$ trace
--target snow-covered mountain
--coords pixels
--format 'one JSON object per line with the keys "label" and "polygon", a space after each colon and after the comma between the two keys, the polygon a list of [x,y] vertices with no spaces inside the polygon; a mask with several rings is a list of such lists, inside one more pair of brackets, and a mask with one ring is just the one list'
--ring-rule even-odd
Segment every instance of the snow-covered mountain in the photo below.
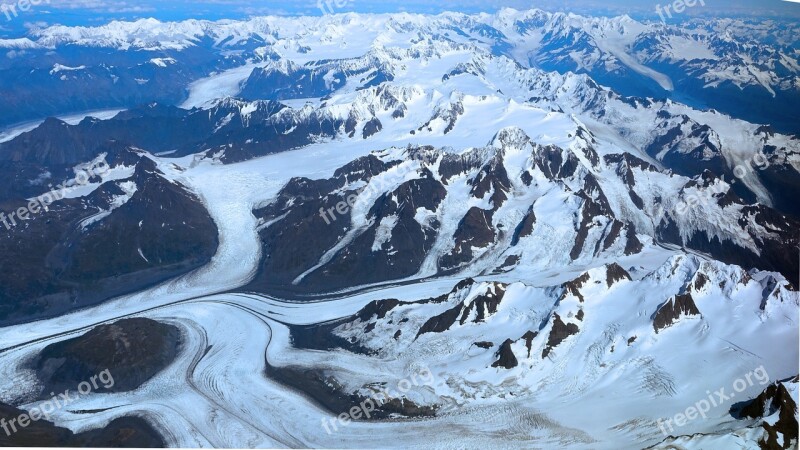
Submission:
{"label": "snow-covered mountain", "polygon": [[[44,85],[79,91],[85,104],[62,105],[68,111],[104,106],[131,106],[137,102],[171,99],[158,91],[167,88],[178,93],[177,84],[248,61],[254,64],[274,59],[287,59],[297,63],[364,56],[371,48],[406,47],[430,38],[437,42],[475,45],[496,55],[507,55],[526,67],[585,74],[625,95],[670,98],[699,107],[710,107],[755,122],[766,122],[785,132],[798,133],[796,105],[800,98],[797,24],[724,19],[695,21],[679,25],[639,22],[628,17],[598,18],[536,10],[522,11],[504,9],[494,14],[469,15],[450,13],[433,16],[406,14],[363,15],[355,14],[329,15],[318,18],[259,17],[244,21],[213,22],[194,20],[168,24],[152,19],[112,23],[96,27],[56,26],[34,30],[25,38],[0,40],[0,48],[7,49],[10,60],[0,64],[7,82],[32,75],[37,79],[29,92],[17,93],[20,107],[36,97],[36,92]],[[86,83],[106,85],[101,91],[90,91]],[[113,59],[106,58],[105,48],[118,51]],[[71,51],[51,53],[53,49],[67,49]],[[116,93],[110,99],[106,91]]]}
{"label": "snow-covered mountain", "polygon": [[[0,444],[120,445],[201,447],[634,448],[797,448],[799,251],[800,140],[797,135],[798,74],[796,24],[725,19],[688,21],[679,26],[506,8],[494,14],[349,14],[310,18],[261,17],[244,21],[116,22],[96,27],[52,26],[0,44],[9,54],[0,64],[0,83],[10,86],[5,123],[96,108],[125,109],[24,123],[0,133],[0,249],[0,420],[39,408],[47,393],[107,369],[120,384],[82,395],[30,428],[0,436]],[[41,203],[54,189],[68,194]]]}

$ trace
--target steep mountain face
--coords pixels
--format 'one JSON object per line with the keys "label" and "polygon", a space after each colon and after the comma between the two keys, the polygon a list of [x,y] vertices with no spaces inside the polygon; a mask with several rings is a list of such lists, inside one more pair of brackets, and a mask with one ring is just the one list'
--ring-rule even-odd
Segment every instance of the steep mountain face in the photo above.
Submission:
{"label": "steep mountain face", "polygon": [[0,145],[1,159],[17,162],[46,162],[50,164],[74,164],[91,158],[103,151],[113,142],[146,149],[154,153],[167,153],[172,156],[181,156],[208,151],[214,153],[226,162],[233,162],[308,145],[317,137],[332,136],[338,125],[336,121],[312,112],[290,110],[283,105],[270,101],[250,103],[225,98],[206,110],[185,110],[175,107],[152,104],[120,113],[112,119],[103,121],[87,118],[75,126],[56,119],[49,119],[32,131],[23,134],[11,141]]}
{"label": "steep mountain face", "polygon": [[[472,276],[513,270],[517,266],[528,267],[573,264],[640,253],[648,245],[661,242],[699,251],[741,266],[778,271],[796,283],[797,264],[783,246],[797,244],[797,222],[763,205],[747,206],[730,190],[730,186],[708,174],[704,182],[664,173],[631,155],[609,154],[595,164],[579,159],[577,151],[537,145],[519,128],[503,129],[489,146],[456,154],[430,148],[398,149],[364,157],[337,170],[333,178],[321,180],[293,179],[279,194],[276,202],[254,212],[263,225],[260,232],[266,256],[250,288],[272,292],[307,294],[386,281],[454,273]],[[653,209],[649,205],[671,206],[693,195],[706,196],[718,191],[699,207],[687,206],[680,211]]]}
{"label": "steep mountain face", "polygon": [[249,99],[265,99],[276,100],[314,98],[326,97],[340,89],[364,89],[393,80],[392,68],[383,64],[380,57],[368,53],[363,57],[346,60],[317,61],[312,65],[301,66],[288,60],[280,60],[254,69],[242,86],[240,96]]}
{"label": "steep mountain face", "polygon": [[737,445],[748,446],[764,450],[783,450],[796,447],[798,440],[797,402],[798,398],[798,380],[796,376],[789,379],[774,382],[753,399],[734,404],[729,413],[743,424],[750,423],[729,433],[716,433],[701,435],[670,437],[662,444],[649,448],[658,449],[678,445],[692,447],[712,447]]}
{"label": "steep mountain face", "polygon": [[[441,402],[427,405],[442,413],[457,411],[462,406],[500,398],[513,403],[533,399],[541,410],[568,399],[584,406],[591,397],[613,388],[598,380],[612,378],[614,389],[659,404],[658,411],[636,410],[638,438],[674,445],[715,442],[702,434],[685,438],[662,437],[656,414],[670,415],[687,405],[673,400],[695,390],[705,399],[705,388],[692,387],[684,367],[689,364],[698,373],[732,369],[720,363],[726,356],[706,354],[704,348],[716,339],[733,339],[745,329],[764,343],[789,337],[771,334],[785,313],[796,319],[797,293],[784,279],[776,284],[766,272],[747,273],[737,267],[679,255],[652,272],[631,274],[617,264],[592,269],[569,282],[554,286],[534,287],[519,283],[465,280],[443,296],[427,299],[373,301],[349,317],[319,325],[291,327],[292,341],[297,348],[307,349],[297,370],[320,363],[313,350],[337,350],[358,355],[357,360],[396,361],[416,367],[430,367],[437,380],[427,387]],[[795,417],[796,383],[789,394],[778,383],[741,411],[742,418],[782,417],[781,422],[763,421],[764,441],[792,442],[791,422]],[[562,428],[570,429],[585,419],[617,427],[596,415],[596,411],[570,411],[571,416],[559,417]],[[331,360],[324,362],[330,379],[343,379],[348,368]],[[432,398],[415,388],[409,399]],[[687,347],[679,343],[692,335],[698,344]],[[738,308],[743,313],[732,318],[727,311]],[[671,351],[672,358],[663,359],[661,351]],[[720,408],[732,407],[733,395]],[[778,368],[761,366],[767,373]]]}
{"label": "steep mountain face", "polygon": [[[0,241],[3,250],[0,314],[0,322],[8,324],[55,316],[123,294],[139,290],[205,265],[217,251],[218,229],[197,197],[180,184],[165,179],[149,158],[138,155],[138,161],[132,167],[118,166],[112,169],[129,175],[114,179],[111,175],[100,183],[53,192],[45,206],[30,207],[28,201],[10,200],[4,204],[4,211],[28,210],[25,214],[3,216],[6,220]],[[90,193],[75,197],[79,188],[90,189]]]}
{"label": "steep mountain face", "polygon": [[[80,397],[45,420],[0,442],[22,445],[166,445],[182,447],[374,447],[376,437],[390,447],[695,448],[795,448],[797,444],[797,369],[800,141],[797,137],[797,25],[721,19],[663,25],[618,18],[504,9],[493,14],[358,14],[167,23],[150,20],[81,28],[53,26],[0,45],[14,55],[0,62],[0,85],[30,74],[33,84],[9,95],[10,121],[41,112],[138,105],[98,117],[50,119],[0,132],[0,417],[16,418],[55,391],[73,388],[107,368],[117,384]],[[693,420],[683,418],[706,401],[714,404]],[[58,83],[72,97],[44,95]]]}

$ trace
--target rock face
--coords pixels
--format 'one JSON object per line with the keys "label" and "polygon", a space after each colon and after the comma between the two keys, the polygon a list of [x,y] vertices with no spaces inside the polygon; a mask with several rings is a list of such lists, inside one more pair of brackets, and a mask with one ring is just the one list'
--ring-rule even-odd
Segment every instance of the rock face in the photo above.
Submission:
{"label": "rock face", "polygon": [[508,339],[501,346],[497,353],[498,359],[496,362],[492,364],[492,367],[502,367],[506,369],[511,369],[517,367],[518,363],[517,359],[514,354],[511,346],[513,342],[512,340]]}
{"label": "rock face", "polygon": [[376,420],[395,419],[399,417],[411,418],[434,417],[437,410],[437,406],[422,405],[403,397],[387,398],[391,395],[381,396],[381,391],[377,391],[374,396],[367,396],[360,393],[347,391],[335,377],[327,376],[322,370],[306,369],[295,367],[276,367],[268,366],[266,372],[268,376],[285,385],[303,392],[331,412],[338,415],[371,400],[375,408],[368,417],[362,415],[359,420]]}
{"label": "rock face", "polygon": [[99,374],[106,372],[100,379],[92,392],[124,392],[136,389],[170,364],[178,354],[181,340],[180,331],[176,327],[143,318],[133,318],[98,326],[82,336],[53,344],[44,348],[33,365],[39,379],[43,384],[42,395],[46,397],[49,392],[75,391],[81,382],[89,382],[93,376],[96,381]]}
{"label": "rock face", "polygon": [[[769,386],[752,401],[737,404],[732,407],[731,414],[740,419],[771,419],[761,421],[761,427],[765,432],[758,443],[761,449],[768,450],[784,450],[796,447],[798,439],[797,405],[787,389],[785,382],[775,382]],[[798,383],[796,377],[787,383]],[[777,418],[773,417],[777,414]]]}
{"label": "rock face", "polygon": [[[611,260],[640,253],[649,245],[665,243],[708,253],[720,260],[745,267],[778,271],[794,282],[798,274],[796,252],[781,249],[797,243],[797,221],[763,204],[748,205],[725,181],[707,171],[692,179],[665,172],[630,154],[597,155],[595,137],[581,126],[577,130],[577,141],[569,148],[536,144],[518,127],[503,128],[487,146],[455,154],[445,149],[411,146],[405,149],[387,149],[352,161],[326,179],[293,178],[281,191],[273,203],[253,211],[263,224],[260,230],[264,256],[259,272],[247,289],[298,298],[326,294],[332,291],[415,277],[459,273],[465,277],[488,273],[513,272],[518,266],[555,264],[588,263],[606,257]],[[608,285],[631,278],[621,266],[609,267]],[[558,220],[549,205],[560,205]],[[709,200],[701,205],[691,203],[701,197]],[[560,248],[544,255],[541,248]],[[508,157],[522,151],[527,158]]]}
{"label": "rock face", "polygon": [[[406,169],[420,177],[404,182],[376,178],[397,165],[371,155],[354,161],[336,171],[333,178],[325,180],[294,179],[280,192],[276,202],[254,213],[266,223],[275,222],[260,232],[266,256],[261,265],[260,274],[251,284],[252,289],[301,293],[335,289],[411,276],[417,272],[434,243],[439,224],[434,217],[429,223],[420,223],[418,216],[423,212],[433,215],[446,195],[445,189],[426,168]],[[364,217],[352,217],[357,201],[362,194],[369,198]],[[336,249],[339,242],[347,242],[346,246]],[[367,187],[355,187],[368,182]]]}
{"label": "rock face", "polygon": [[312,143],[315,136],[334,136],[341,121],[313,113],[309,115],[294,111],[279,103],[271,101],[248,102],[232,99],[222,99],[206,110],[195,109],[189,110],[153,103],[123,112],[111,119],[103,121],[87,119],[73,126],[57,119],[49,119],[36,129],[0,145],[0,161],[38,162],[47,159],[54,163],[76,164],[92,158],[104,151],[111,141],[148,150],[153,153],[170,152],[169,156],[180,156],[207,151],[219,154],[223,162],[235,162],[303,146]]}
{"label": "rock face", "polygon": [[77,434],[66,428],[58,427],[51,422],[44,420],[33,421],[26,427],[17,427],[17,431],[13,432],[8,422],[27,412],[0,402],[0,417],[9,428],[10,434],[0,430],[0,446],[9,447],[77,447],[162,448],[167,445],[158,432],[143,419],[136,417],[125,417],[114,419],[104,428],[85,431]]}
{"label": "rock face", "polygon": [[[750,268],[757,267],[763,270],[780,272],[789,280],[797,285],[800,268],[796,252],[787,250],[796,248],[800,240],[794,231],[800,226],[798,219],[761,204],[748,205],[730,187],[708,171],[687,183],[681,190],[680,196],[683,205],[663,216],[655,231],[656,238],[664,242],[682,246],[709,254],[717,260]],[[714,221],[701,212],[703,208],[719,208],[719,213],[728,216],[731,224],[736,230],[736,235],[723,236],[716,231]],[[766,228],[769,232],[763,233]]]}
{"label": "rock face", "polygon": [[492,211],[481,209],[477,207],[472,207],[462,219],[454,236],[455,245],[451,254],[445,256],[441,261],[442,268],[446,270],[457,268],[473,259],[473,247],[485,247],[494,242],[496,235],[492,222]]}
{"label": "rock face", "polygon": [[576,324],[572,323],[565,324],[558,314],[554,314],[554,318],[552,328],[547,340],[547,344],[542,353],[542,358],[546,358],[552,351],[556,347],[569,337],[578,333],[580,328]]}
{"label": "rock face", "polygon": [[[494,283],[487,291],[475,297],[469,303],[463,304],[458,304],[443,313],[428,320],[420,329],[416,337],[426,333],[441,333],[448,330],[456,324],[463,325],[469,322],[474,323],[482,323],[490,316],[497,312],[498,307],[502,300],[507,286],[499,283]],[[453,292],[459,291],[458,285]]]}
{"label": "rock face", "polygon": [[607,277],[606,282],[608,287],[613,286],[617,281],[626,280],[630,281],[631,278],[628,272],[616,263],[613,263],[607,266]]}
{"label": "rock face", "polygon": [[691,295],[692,294],[680,294],[675,296],[660,306],[658,310],[653,317],[653,326],[656,333],[675,324],[682,316],[697,316],[701,315]]}
{"label": "rock face", "polygon": [[[99,303],[110,298],[146,288],[207,264],[216,252],[218,244],[218,229],[199,199],[182,185],[168,181],[149,158],[138,157],[130,178],[106,182],[86,197],[64,199],[51,204],[47,211],[29,215],[31,219],[10,228],[0,227],[0,251],[4,256],[0,262],[0,326],[54,316]],[[18,202],[10,202],[15,207],[23,206]]]}

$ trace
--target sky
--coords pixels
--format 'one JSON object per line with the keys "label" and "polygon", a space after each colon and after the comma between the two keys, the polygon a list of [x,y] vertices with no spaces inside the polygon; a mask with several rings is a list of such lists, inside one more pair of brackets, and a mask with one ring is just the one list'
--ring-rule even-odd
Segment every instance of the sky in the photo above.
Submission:
{"label": "sky", "polygon": [[[375,13],[397,12],[438,13],[445,11],[456,11],[468,13],[495,11],[504,7],[523,9],[539,8],[551,11],[561,11],[597,15],[616,15],[627,14],[637,19],[656,18],[656,5],[670,5],[670,0],[420,0],[214,0],[39,0],[26,11],[18,10],[16,15],[9,13],[10,9],[30,0],[0,0],[0,36],[21,35],[31,28],[55,24],[74,25],[96,25],[115,20],[130,20],[153,17],[163,21],[182,20],[191,18],[215,20],[220,19],[239,19],[255,15],[320,15],[326,12],[344,13],[348,12]],[[694,0],[698,4],[681,14],[681,18],[700,16],[745,16],[791,18],[800,22],[800,0]]]}

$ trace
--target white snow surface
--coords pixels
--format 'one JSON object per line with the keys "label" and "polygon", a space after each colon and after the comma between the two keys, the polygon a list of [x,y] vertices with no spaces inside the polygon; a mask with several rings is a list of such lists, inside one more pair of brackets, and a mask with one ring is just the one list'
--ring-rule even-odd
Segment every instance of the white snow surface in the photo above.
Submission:
{"label": "white snow surface", "polygon": [[[333,118],[357,118],[357,137],[322,140],[303,148],[225,166],[210,154],[175,158],[151,156],[165,176],[188,187],[200,198],[220,230],[218,252],[207,266],[158,286],[64,316],[0,329],[0,401],[9,401],[36,388],[35,376],[24,364],[44,346],[82,334],[93,326],[136,315],[178,325],[186,337],[178,360],[133,393],[87,395],[54,415],[55,423],[80,432],[129,414],[142,416],[160,430],[171,447],[471,448],[626,448],[660,444],[664,439],[656,422],[680,412],[763,365],[772,382],[797,374],[798,296],[783,283],[765,294],[766,278],[781,275],[744,270],[680,250],[652,245],[653,210],[641,215],[632,206],[625,186],[603,156],[626,152],[661,166],[642,150],[652,139],[652,124],[661,110],[682,114],[718,132],[726,161],[732,166],[751,158],[766,142],[779,143],[797,169],[797,141],[785,136],[756,136],[757,126],[713,112],[702,112],[678,104],[630,105],[589,84],[586,76],[549,74],[482,50],[486,43],[478,34],[446,45],[414,41],[416,27],[471,22],[494,24],[519,44],[511,54],[518,58],[541,39],[541,33],[518,33],[513,23],[544,17],[550,28],[576,26],[615,36],[602,51],[669,88],[670,78],[646,68],[628,46],[650,28],[627,18],[591,21],[577,16],[503,10],[494,15],[336,15],[319,19],[264,17],[243,21],[161,23],[152,19],[87,28],[55,26],[36,32],[31,43],[0,41],[0,46],[53,48],[71,43],[126,49],[184,49],[208,34],[228,46],[258,34],[284,59],[300,65],[325,58],[375,58],[393,68],[393,82],[362,90],[347,85],[320,105],[317,99],[294,99],[295,115],[318,108]],[[236,291],[254,277],[262,254],[254,208],[266,205],[292,177],[328,178],[344,164],[375,151],[384,159],[403,161],[382,180],[385,190],[418,176],[419,162],[407,160],[407,145],[431,145],[449,152],[489,159],[499,152],[512,180],[531,168],[532,188],[514,184],[508,202],[496,212],[494,225],[512,226],[521,220],[520,213],[533,205],[538,221],[534,234],[519,242],[520,263],[509,272],[485,275],[509,254],[487,251],[483,262],[468,269],[478,282],[470,292],[433,306],[418,301],[449,293],[465,274],[436,278],[433,256],[412,279],[359,287],[326,300],[306,303]],[[321,368],[354,391],[374,382],[396,383],[424,367],[432,369],[434,381],[407,394],[414,401],[439,405],[441,414],[432,419],[356,422],[330,435],[321,423],[337,415],[265,375],[266,359],[271,365]],[[584,255],[575,262],[566,257],[573,242],[577,191],[589,173],[598,179],[616,216],[635,223],[646,248],[639,254],[624,256],[618,243],[599,255]],[[340,328],[337,333],[378,351],[375,357],[340,351],[299,350],[292,345],[287,324],[313,324],[348,317],[373,300],[393,299],[419,303],[398,307],[369,334],[362,325]],[[444,332],[412,338],[427,319],[461,303],[466,305],[496,283],[508,284],[498,310],[481,323],[458,324]],[[746,427],[727,414],[733,400],[679,430],[681,446],[703,448],[753,443],[732,432]],[[451,179],[447,199],[435,214],[443,224],[432,254],[448,251],[457,221],[470,206],[489,208],[489,198],[470,197],[467,173]],[[245,78],[263,62],[251,62],[193,83],[183,107],[211,107],[219,98],[237,95]],[[733,227],[733,212],[713,205],[683,217],[682,230],[700,229],[757,250],[753,237]],[[647,206],[662,198],[666,210],[673,208],[688,177],[633,168],[638,192]],[[696,283],[702,273],[709,281],[692,292],[701,316],[683,316],[669,328],[655,332],[651,318],[662,304]],[[534,154],[548,144],[581,161],[575,177],[555,183],[530,165]],[[555,315],[580,329],[541,358]],[[509,338],[520,365],[512,369],[493,368],[497,346]],[[354,226],[363,228],[365,213],[381,193],[366,187],[354,208]],[[714,59],[707,45],[683,52],[691,44],[676,36],[669,47],[691,59]],[[389,218],[381,222],[372,250],[379,251],[389,240],[397,222]],[[633,278],[606,285],[606,263],[618,262]],[[585,300],[562,294],[562,284],[589,273],[580,290]],[[384,128],[366,140],[359,137],[364,125],[375,116]],[[404,118],[394,118],[384,92],[406,107]],[[0,135],[3,142],[37,126],[25,123]],[[600,98],[608,113],[599,118],[588,105]],[[529,356],[522,334],[538,330]],[[743,399],[755,397],[764,386],[754,385],[738,395]],[[768,201],[756,177],[744,181]],[[117,181],[130,174],[125,167],[103,181]],[[492,341],[491,350],[473,346],[477,341]],[[242,112],[255,111],[255,103],[242,102]],[[604,237],[597,231],[586,242],[597,242]],[[444,80],[443,76],[458,68],[462,72]],[[418,211],[417,221],[434,215]],[[591,149],[601,161],[591,162]]]}

